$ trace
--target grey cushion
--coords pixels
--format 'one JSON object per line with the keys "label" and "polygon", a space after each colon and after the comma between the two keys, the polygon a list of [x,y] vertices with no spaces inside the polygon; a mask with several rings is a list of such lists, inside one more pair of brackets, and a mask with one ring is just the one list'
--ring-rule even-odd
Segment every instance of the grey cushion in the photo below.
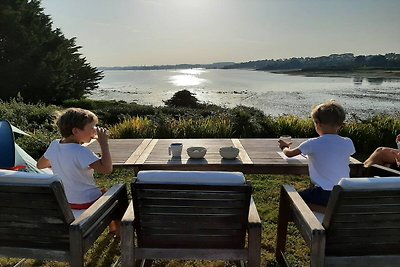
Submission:
{"label": "grey cushion", "polygon": [[342,178],[339,182],[338,184],[344,188],[342,189],[396,189],[400,189],[400,177],[371,177],[369,178]]}
{"label": "grey cushion", "polygon": [[156,170],[154,171],[140,171],[137,176],[137,182],[142,183],[152,183],[175,184],[188,184],[211,185],[243,185],[245,182],[245,178],[242,172],[231,172],[209,171],[172,171]]}
{"label": "grey cushion", "polygon": [[6,170],[1,169],[0,172],[0,183],[3,184],[31,184],[44,185],[49,184],[54,181],[59,180],[57,176],[48,174],[31,173],[25,172]]}

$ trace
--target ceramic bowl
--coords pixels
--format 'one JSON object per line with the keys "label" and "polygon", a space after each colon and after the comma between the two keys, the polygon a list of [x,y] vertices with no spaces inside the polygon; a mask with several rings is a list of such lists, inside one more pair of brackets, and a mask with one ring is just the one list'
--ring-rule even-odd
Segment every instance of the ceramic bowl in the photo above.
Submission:
{"label": "ceramic bowl", "polygon": [[239,152],[239,149],[235,147],[221,147],[219,151],[220,154],[222,158],[227,159],[234,159],[238,156]]}
{"label": "ceramic bowl", "polygon": [[207,151],[208,150],[204,147],[190,147],[188,148],[187,149],[187,153],[189,157],[195,159],[199,159],[204,158],[205,155]]}

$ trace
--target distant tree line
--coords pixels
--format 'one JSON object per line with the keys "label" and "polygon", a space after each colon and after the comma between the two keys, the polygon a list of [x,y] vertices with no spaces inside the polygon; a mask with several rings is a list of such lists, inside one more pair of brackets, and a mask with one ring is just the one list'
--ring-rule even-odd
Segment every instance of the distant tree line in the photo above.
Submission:
{"label": "distant tree line", "polygon": [[43,13],[39,0],[0,0],[0,100],[7,100],[17,97],[22,98],[25,102],[35,103],[39,102],[59,104],[66,99],[78,99],[98,86],[98,82],[102,77],[102,73],[90,65],[78,51],[81,47],[76,45],[75,37],[67,40],[58,28],[52,30],[52,22],[50,17]]}
{"label": "distant tree line", "polygon": [[224,69],[244,69],[267,70],[286,70],[290,69],[313,70],[349,70],[367,68],[400,69],[400,54],[390,53],[383,55],[367,55],[369,56],[361,55],[355,56],[351,53],[347,53],[343,54],[333,54],[328,56],[314,57],[306,57],[272,60],[274,59],[269,59],[254,61],[252,61],[225,66]]}

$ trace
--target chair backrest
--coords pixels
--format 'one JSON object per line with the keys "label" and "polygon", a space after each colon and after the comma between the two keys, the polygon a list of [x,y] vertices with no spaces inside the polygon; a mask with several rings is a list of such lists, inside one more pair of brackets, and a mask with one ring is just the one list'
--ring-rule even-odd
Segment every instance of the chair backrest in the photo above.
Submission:
{"label": "chair backrest", "polygon": [[[138,246],[143,247],[172,248],[244,248],[250,200],[252,187],[245,180],[243,174],[239,173],[213,172],[170,172],[166,171],[156,172],[139,172],[137,179],[132,185],[132,192],[136,223],[135,227],[138,238]],[[215,184],[215,180],[223,184]],[[201,182],[200,178],[204,178],[204,183]]]}
{"label": "chair backrest", "polygon": [[326,255],[343,256],[388,255],[400,255],[400,177],[386,177],[384,178],[343,178],[338,185],[334,187],[331,197],[329,201],[323,224],[326,230]]}
{"label": "chair backrest", "polygon": [[15,166],[15,154],[14,135],[12,129],[12,128],[9,122],[5,120],[1,120],[3,121],[0,121],[0,168],[10,168]]}
{"label": "chair backrest", "polygon": [[[24,257],[27,251],[32,252],[32,258],[37,250],[69,251],[69,225],[74,219],[71,210],[68,205],[61,182],[54,175],[28,173],[4,170],[0,170],[0,255],[7,256],[7,252],[17,257],[20,250]],[[61,252],[56,255],[62,255]]]}

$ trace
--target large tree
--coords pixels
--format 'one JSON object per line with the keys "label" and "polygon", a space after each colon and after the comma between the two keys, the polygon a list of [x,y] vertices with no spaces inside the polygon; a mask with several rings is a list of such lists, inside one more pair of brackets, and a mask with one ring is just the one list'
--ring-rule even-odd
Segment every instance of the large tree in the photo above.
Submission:
{"label": "large tree", "polygon": [[78,51],[81,47],[76,45],[75,37],[67,40],[58,28],[52,30],[52,22],[50,16],[46,15],[40,5],[40,0],[0,0],[0,99],[7,100],[20,94],[25,102],[41,102],[58,104],[67,99],[81,98],[85,94],[96,88],[99,80],[103,77],[101,72],[91,66]]}

